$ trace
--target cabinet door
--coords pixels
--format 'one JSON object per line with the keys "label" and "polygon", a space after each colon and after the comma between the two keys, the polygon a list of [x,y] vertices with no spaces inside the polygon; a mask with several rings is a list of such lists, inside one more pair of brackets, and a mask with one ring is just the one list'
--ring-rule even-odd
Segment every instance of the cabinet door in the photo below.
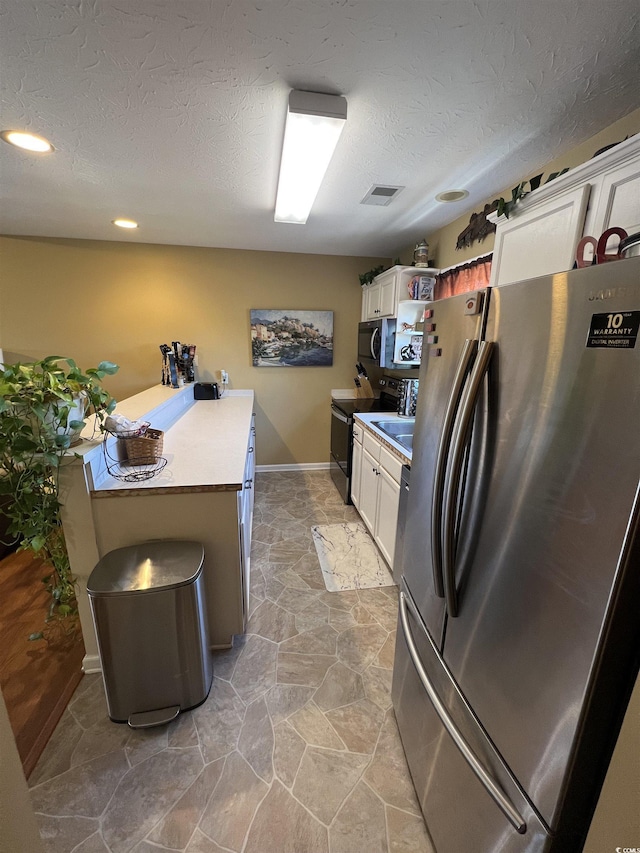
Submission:
{"label": "cabinet door", "polygon": [[379,317],[396,317],[396,307],[397,277],[395,274],[384,279],[380,283],[379,308]]}
{"label": "cabinet door", "polygon": [[255,415],[253,415],[248,449],[245,476],[245,481],[250,480],[249,499],[249,504],[247,508],[247,516],[249,523],[249,540],[251,537],[251,531],[253,516],[255,493],[255,469],[256,465],[255,450],[256,440]]}
{"label": "cabinet door", "polygon": [[378,472],[378,463],[365,448],[363,450],[360,483],[360,493],[358,510],[368,529],[375,535],[375,527],[377,503],[378,481],[379,477]]}
{"label": "cabinet door", "polygon": [[621,165],[604,174],[599,182],[594,188],[594,197],[593,210],[589,212],[587,220],[587,232],[597,238],[607,229],[615,226],[623,228],[631,235],[640,231],[640,153],[630,162]]}
{"label": "cabinet door", "polygon": [[375,282],[368,286],[365,292],[366,319],[377,319],[380,315],[380,285]]}
{"label": "cabinet door", "polygon": [[357,437],[362,435],[356,431],[360,428],[354,427],[354,440],[352,456],[351,500],[355,506],[359,508],[361,488],[361,476],[363,453],[363,447],[362,443]]}
{"label": "cabinet door", "polygon": [[498,222],[493,256],[491,282],[495,286],[572,269],[577,246],[583,234],[587,204],[591,187],[585,184],[538,204],[531,204],[528,209],[525,200],[521,212],[515,211],[509,220]]}
{"label": "cabinet door", "polygon": [[375,540],[387,563],[393,569],[393,558],[395,547],[400,491],[400,485],[387,472],[384,468],[380,467],[378,479],[378,497],[375,529],[376,533]]}
{"label": "cabinet door", "polygon": [[242,575],[243,601],[243,607],[245,626],[249,613],[250,565],[250,560],[252,533],[252,528],[255,488],[255,415],[253,415],[246,460],[243,487],[239,494],[239,509],[240,531]]}

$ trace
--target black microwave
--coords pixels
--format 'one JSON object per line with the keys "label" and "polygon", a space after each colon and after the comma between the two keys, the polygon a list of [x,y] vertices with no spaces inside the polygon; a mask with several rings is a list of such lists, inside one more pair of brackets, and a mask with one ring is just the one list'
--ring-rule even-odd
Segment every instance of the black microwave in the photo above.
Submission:
{"label": "black microwave", "polygon": [[396,321],[392,319],[383,318],[359,323],[358,332],[358,361],[383,367],[392,367]]}

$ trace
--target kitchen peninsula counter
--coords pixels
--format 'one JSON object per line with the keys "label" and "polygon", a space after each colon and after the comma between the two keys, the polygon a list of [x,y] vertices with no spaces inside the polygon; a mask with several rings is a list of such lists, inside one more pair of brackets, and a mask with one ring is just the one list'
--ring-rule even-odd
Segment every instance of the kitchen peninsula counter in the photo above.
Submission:
{"label": "kitchen peninsula counter", "polygon": [[[113,478],[104,470],[99,475],[91,496],[96,499],[126,493],[162,494],[215,491],[239,491],[243,486],[247,452],[247,443],[251,426],[254,397],[252,391],[230,391],[218,400],[199,400],[183,410],[179,418],[164,434],[162,456],[167,459],[167,465],[159,474],[150,479],[137,482],[126,482]],[[154,429],[157,423],[152,414],[144,417]],[[124,414],[125,406],[118,405],[116,411]],[[109,453],[115,458],[115,448]],[[192,386],[186,389],[192,393]]]}
{"label": "kitchen peninsula counter", "polygon": [[[64,496],[62,519],[73,573],[78,577],[78,603],[86,651],[84,671],[99,671],[100,665],[85,583],[99,559],[112,550],[156,539],[194,540],[202,543],[205,551],[204,574],[208,620],[212,647],[230,647],[233,635],[243,633],[248,613],[248,582],[255,459],[254,394],[249,390],[228,391],[218,400],[193,400],[193,384],[174,389],[159,385],[118,403],[116,412],[132,420],[142,419],[164,432],[162,456],[168,460],[164,469],[151,479],[135,482],[122,481],[109,476],[102,439],[93,437],[90,425],[83,433],[84,441],[74,449],[79,457],[60,471]],[[115,437],[106,438],[109,458],[117,459]]]}

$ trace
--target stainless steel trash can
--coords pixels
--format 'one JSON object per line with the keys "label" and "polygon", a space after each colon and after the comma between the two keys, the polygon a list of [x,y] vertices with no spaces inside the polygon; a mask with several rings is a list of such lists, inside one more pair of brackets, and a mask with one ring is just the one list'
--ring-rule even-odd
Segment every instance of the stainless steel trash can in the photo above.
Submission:
{"label": "stainless steel trash can", "polygon": [[113,550],[102,557],[89,577],[87,588],[97,636],[109,716],[114,722],[128,722],[132,728],[143,728],[168,722],[180,712],[201,704],[209,693],[213,676],[205,602],[203,573],[204,551],[202,544],[192,541],[158,540]]}

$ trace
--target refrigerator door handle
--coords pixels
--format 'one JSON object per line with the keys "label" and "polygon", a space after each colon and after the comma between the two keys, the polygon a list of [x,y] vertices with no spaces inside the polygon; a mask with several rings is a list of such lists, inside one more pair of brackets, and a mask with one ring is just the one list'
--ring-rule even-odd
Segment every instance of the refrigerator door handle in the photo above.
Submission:
{"label": "refrigerator door handle", "polygon": [[527,827],[524,819],[485,769],[462,735],[440,699],[423,666],[411,632],[407,613],[407,609],[411,608],[415,618],[419,619],[412,602],[405,593],[401,590],[399,612],[404,635],[411,659],[420,680],[441,722],[472,771],[511,824],[519,834],[525,834]]}
{"label": "refrigerator door handle", "polygon": [[478,341],[473,339],[467,339],[463,345],[446,409],[436,459],[431,515],[431,544],[434,590],[437,597],[444,598],[443,565],[442,555],[443,551],[443,538],[442,527],[444,490],[446,466],[455,422],[466,378],[470,370],[477,349]]}
{"label": "refrigerator door handle", "polygon": [[488,368],[495,342],[483,341],[479,345],[477,358],[473,366],[452,439],[452,448],[447,485],[444,496],[443,507],[442,564],[447,612],[450,617],[458,616],[458,604],[455,579],[455,530],[457,499],[466,446],[468,442],[470,430],[481,386]]}

